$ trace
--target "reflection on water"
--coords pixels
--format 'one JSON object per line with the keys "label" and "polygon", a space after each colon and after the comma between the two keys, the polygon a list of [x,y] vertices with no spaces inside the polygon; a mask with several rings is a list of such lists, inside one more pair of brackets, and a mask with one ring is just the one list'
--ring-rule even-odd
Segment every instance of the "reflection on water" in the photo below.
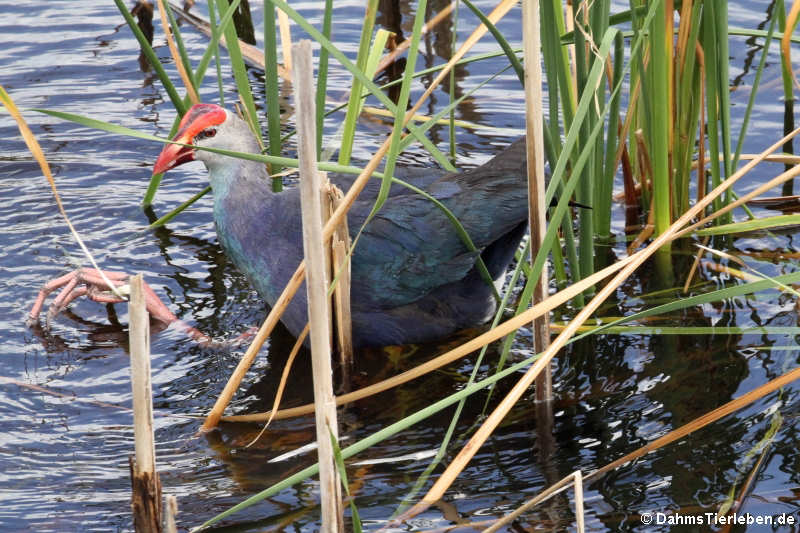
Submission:
{"label": "reflection on water", "polygon": [[[0,178],[3,186],[0,297],[0,521],[3,531],[130,531],[128,465],[132,444],[125,308],[80,301],[56,319],[52,331],[24,327],[24,314],[42,283],[77,266],[82,261],[56,210],[50,192],[8,117],[0,114]],[[411,527],[425,529],[484,520],[504,513],[576,468],[588,473],[796,365],[795,339],[779,335],[602,335],[572,344],[556,360],[553,441],[537,436],[536,407],[529,397],[517,405],[441,503],[419,517]],[[147,224],[206,185],[202,167],[190,164],[166,177],[152,213],[138,208],[158,145],[106,134],[26,111],[28,120],[50,158],[67,210],[104,269],[139,271],[180,318],[217,337],[230,337],[261,321],[267,310],[217,245],[207,197],[165,228],[143,232]],[[206,412],[244,349],[210,350],[196,346],[178,331],[167,329],[152,336],[152,364],[159,467],[165,491],[178,496],[182,527],[191,527],[314,462],[314,451],[280,458],[313,440],[313,418],[277,421],[254,447],[244,447],[261,429],[256,425],[224,425],[219,431],[196,438],[197,420],[180,416]],[[137,45],[112,3],[49,1],[22,0],[4,5],[0,29],[0,82],[23,108],[42,107],[83,114],[165,136],[175,115],[153,73],[139,69]],[[714,512],[735,484],[737,493],[754,466],[746,457],[767,431],[776,408],[785,416],[774,443],[768,447],[743,511],[753,514],[799,513],[796,385],[586,486],[587,525],[591,531],[642,531],[640,512],[677,509],[685,514]],[[364,524],[377,529],[407,495],[446,432],[453,410],[449,409],[359,455],[347,469]],[[341,433],[349,444],[463,387],[474,359],[469,358],[417,381],[341,410]],[[514,74],[507,73],[461,105],[458,118],[509,129],[507,137],[480,131],[459,133],[459,163],[476,166],[523,129],[522,105]],[[672,326],[798,326],[794,298],[774,292],[697,308],[669,318]],[[318,524],[317,485],[312,479],[236,515],[227,531],[258,531],[279,527],[306,531]],[[231,410],[245,412],[268,409],[293,339],[280,328],[250,373]],[[407,369],[460,341],[454,338],[448,345],[368,350],[357,356],[353,387],[364,386]],[[752,254],[749,261],[766,275],[783,274],[795,270],[793,234],[737,241],[739,249],[784,252],[782,260]],[[776,137],[784,109],[775,83],[755,111],[752,123],[761,134],[751,135],[744,151],[757,151]],[[517,528],[561,531],[574,522],[570,491],[527,514]],[[604,308],[607,317],[630,313],[664,301],[641,299],[659,286],[646,269],[618,291],[619,301]],[[337,2],[335,38],[347,54],[355,55],[363,1]],[[302,354],[289,381],[284,407],[311,401],[309,358]],[[733,48],[732,73],[740,90],[752,84],[755,43],[741,39]],[[423,65],[439,64],[450,52],[453,25],[445,24],[424,39]],[[482,416],[486,394],[468,401],[445,465]],[[384,3],[378,20],[386,27],[408,34],[414,5]],[[366,119],[354,156],[368,158],[388,131],[386,121]],[[768,2],[732,3],[732,25],[754,27],[764,20]],[[457,97],[502,66],[498,60],[490,65],[472,64],[457,70]],[[199,57],[207,39],[190,28],[183,29],[191,57]],[[349,77],[339,68],[330,73],[331,96],[337,97],[349,87]],[[403,164],[431,164],[418,148],[403,155]],[[501,32],[518,40],[518,20],[512,17],[500,23]],[[516,359],[530,355],[525,330],[511,353]],[[776,54],[764,75],[767,84],[781,76]],[[162,60],[170,63],[162,34],[156,28],[155,47]],[[319,24],[318,5],[298,4],[303,14]],[[456,27],[461,42],[474,25],[466,15]],[[448,142],[447,129],[436,127],[430,137],[441,146]],[[743,109],[748,91],[732,92],[736,113]],[[436,92],[427,113],[448,100],[445,89]],[[494,405],[513,384],[501,381],[489,405]],[[211,83],[201,94],[209,102],[218,98]],[[767,175],[763,171],[742,187],[746,191]],[[476,54],[495,49],[488,40],[478,45]],[[225,100],[234,102],[233,83],[229,78]],[[720,284],[718,274],[708,271],[706,278]],[[621,207],[614,231],[622,231]],[[621,244],[608,253],[624,254]],[[488,13],[492,3],[477,2]],[[677,258],[679,271],[688,260]]]}

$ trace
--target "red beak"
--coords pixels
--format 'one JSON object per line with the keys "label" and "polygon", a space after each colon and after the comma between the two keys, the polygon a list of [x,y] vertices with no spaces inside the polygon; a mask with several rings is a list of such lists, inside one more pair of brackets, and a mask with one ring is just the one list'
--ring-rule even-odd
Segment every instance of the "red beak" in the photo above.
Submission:
{"label": "red beak", "polygon": [[[185,114],[179,125],[178,131],[172,140],[178,143],[192,145],[196,135],[208,127],[218,125],[225,121],[227,117],[226,111],[221,107],[214,104],[195,104]],[[172,168],[195,159],[194,150],[189,146],[182,146],[178,144],[166,144],[156,161],[153,170],[153,174],[163,173]]]}

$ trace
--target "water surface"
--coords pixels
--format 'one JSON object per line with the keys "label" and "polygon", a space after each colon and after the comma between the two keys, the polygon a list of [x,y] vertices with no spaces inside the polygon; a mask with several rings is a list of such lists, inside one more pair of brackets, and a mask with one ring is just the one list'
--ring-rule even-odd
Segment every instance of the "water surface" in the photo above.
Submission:
{"label": "water surface", "polygon": [[[130,531],[128,457],[133,451],[125,307],[78,301],[46,331],[24,326],[25,313],[43,282],[85,263],[58,213],[50,190],[7,115],[0,115],[0,225],[0,464],[0,523],[3,531]],[[445,500],[405,526],[405,531],[435,528],[500,516],[572,471],[596,469],[794,367],[798,353],[794,336],[756,333],[744,335],[602,335],[571,345],[556,359],[553,439],[538,431],[532,393],[519,403],[451,488]],[[139,207],[159,145],[100,132],[29,111],[23,111],[49,158],[68,213],[103,269],[141,272],[178,317],[217,337],[228,338],[263,320],[267,309],[218,247],[207,197],[162,230],[142,231],[150,221],[186,199],[207,183],[201,164],[188,165],[166,176],[151,213]],[[148,133],[166,135],[176,114],[156,77],[140,67],[137,44],[112,2],[4,1],[0,27],[0,82],[23,110],[37,107],[88,115]],[[587,524],[590,531],[698,531],[704,528],[641,525],[640,515],[652,511],[715,512],[734,486],[737,494],[754,465],[747,457],[767,431],[776,411],[784,417],[774,443],[767,448],[742,512],[758,515],[799,514],[796,384],[585,487]],[[203,350],[172,328],[152,336],[152,361],[158,465],[165,492],[178,496],[182,531],[194,526],[313,462],[313,452],[269,462],[314,440],[312,417],[277,422],[257,446],[244,448],[260,428],[254,425],[225,425],[217,432],[197,438],[198,421],[182,415],[206,413],[244,350]],[[369,529],[377,529],[394,511],[427,466],[450,421],[452,410],[447,410],[350,460],[348,472],[362,517]],[[341,410],[341,433],[347,445],[461,388],[473,363],[469,358],[418,381]],[[523,106],[515,77],[508,72],[464,103],[458,118],[502,129],[458,133],[459,165],[478,165],[524,130]],[[224,531],[309,531],[318,527],[317,484],[311,479],[227,520]],[[796,300],[773,291],[681,313],[670,325],[798,326]],[[269,407],[292,339],[280,330],[258,359],[230,411],[251,412]],[[780,136],[783,112],[778,56],[773,52],[744,151],[758,152]],[[355,385],[365,385],[404,370],[443,350],[445,345],[371,350],[358,355]],[[785,252],[785,259],[752,258],[747,261],[770,276],[797,270],[796,239],[792,233],[734,241],[736,249]],[[732,47],[733,102],[740,121],[758,60],[759,44],[739,37]],[[515,529],[560,531],[574,527],[571,491],[528,513]],[[364,2],[337,2],[335,41],[353,58]],[[604,311],[611,316],[642,309],[641,295],[659,287],[649,268],[618,291],[618,301]],[[367,159],[389,130],[384,120],[364,119],[354,157]],[[764,27],[768,2],[730,3],[733,26]],[[307,358],[300,358],[284,403],[296,406],[311,399]],[[466,404],[446,465],[482,413],[485,395],[477,395]],[[426,66],[442,63],[452,34],[446,28],[425,39],[420,62]],[[490,64],[472,64],[458,70],[459,95],[505,65],[500,59]],[[200,58],[207,38],[188,27],[182,31],[192,58]],[[331,72],[331,98],[340,98],[351,82],[342,68]],[[755,174],[738,189],[745,192],[781,170],[778,166]],[[401,156],[403,165],[433,164],[418,147]],[[523,330],[513,352],[515,359],[530,355],[530,333]],[[294,6],[314,22],[319,22],[319,2],[303,2]],[[520,41],[516,17],[510,17],[499,26],[512,41]],[[400,5],[400,27],[409,32],[415,4]],[[448,141],[446,128],[434,128],[430,137],[444,151]],[[448,100],[442,88],[423,111],[432,112]],[[154,43],[162,61],[171,62],[160,30]],[[462,41],[475,25],[466,15],[456,28]],[[201,95],[206,102],[219,100],[214,83],[207,83]],[[737,283],[705,270],[702,278],[719,285]],[[736,527],[732,531],[798,531],[798,528]],[[233,79],[226,77],[226,103],[235,101]],[[502,382],[492,400],[492,406],[513,383]],[[397,28],[389,12],[381,12],[381,23]],[[475,53],[495,50],[488,40],[476,46]],[[325,131],[330,135],[340,119],[333,118]],[[618,243],[611,252],[621,257],[625,247]],[[488,13],[492,2],[477,2]]]}

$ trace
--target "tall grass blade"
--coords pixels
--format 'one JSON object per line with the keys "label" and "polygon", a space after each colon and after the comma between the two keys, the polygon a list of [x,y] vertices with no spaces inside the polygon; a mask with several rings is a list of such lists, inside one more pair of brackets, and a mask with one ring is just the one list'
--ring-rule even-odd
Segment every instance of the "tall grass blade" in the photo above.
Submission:
{"label": "tall grass blade", "polygon": [[[272,0],[276,6],[283,11],[321,46],[327,49],[333,57],[362,83],[364,87],[386,107],[391,113],[396,113],[396,106],[378,87],[359,70],[355,66],[335,45],[302,17],[283,0]],[[448,160],[424,135],[420,134],[418,128],[410,123],[406,125],[411,134],[427,149],[438,163],[445,168],[452,168]]]}
{"label": "tall grass blade", "polygon": [[[348,165],[350,161],[357,120],[362,108],[362,83],[354,76],[343,127],[341,146],[338,157],[339,164]],[[378,7],[378,0],[368,0],[366,6],[355,67],[362,72],[366,72],[371,40]],[[373,77],[367,73],[368,78]]]}
{"label": "tall grass blade", "polygon": [[524,85],[524,69],[520,61],[503,35],[489,19],[484,15],[482,11],[478,8],[469,0],[461,0],[486,27],[505,54],[516,73],[521,85]]}
{"label": "tall grass blade", "polygon": [[188,108],[177,92],[149,42],[141,31],[122,0],[114,0],[117,7],[125,19],[134,35],[139,43],[142,51],[154,69],[159,79],[162,83],[173,105],[180,115],[182,116]]}
{"label": "tall grass blade", "polygon": [[[218,44],[213,47],[219,97],[219,105],[224,106],[225,104],[224,90]],[[217,34],[216,13],[216,8],[214,0],[208,0],[209,21],[212,34]]]}
{"label": "tall grass blade", "polygon": [[[278,71],[276,25],[276,11],[272,0],[264,0],[263,12],[264,38],[265,82],[266,105],[269,145],[269,153],[274,156],[279,156],[282,151],[281,132],[280,99],[278,82],[279,78]],[[272,180],[272,191],[277,192],[282,191],[282,179],[275,176]],[[282,167],[278,165],[268,165],[268,171],[272,176],[281,172]],[[317,109],[324,109],[324,104],[317,103]],[[318,129],[317,139],[321,139],[321,129]]]}
{"label": "tall grass blade", "polygon": [[775,32],[777,17],[773,16],[770,21],[770,25],[767,36],[765,40],[757,69],[748,100],[747,106],[743,117],[735,152],[733,156],[732,168],[736,168],[741,155],[748,128],[751,115],[755,105],[755,100],[766,63],[770,48]]}
{"label": "tall grass blade", "polygon": [[[318,64],[316,96],[316,107],[317,111],[316,124],[318,134],[317,137],[317,159],[319,160],[322,154],[323,138],[325,110],[329,64],[329,52],[324,47],[320,49]],[[331,40],[331,32],[333,9],[333,0],[325,0],[325,7],[323,15],[322,33],[327,39]]]}
{"label": "tall grass blade", "polygon": [[344,459],[342,455],[342,451],[337,440],[333,434],[331,434],[331,442],[333,449],[335,462],[340,479],[346,495],[349,500],[349,504],[351,511],[352,526],[354,533],[361,533],[363,529],[361,521],[355,501],[350,492]]}
{"label": "tall grass blade", "polygon": [[[240,99],[243,101],[245,109],[245,117],[260,145],[263,146],[263,141],[257,113],[249,81],[249,78],[239,45],[239,40],[236,31],[235,25],[229,25],[224,28],[224,33],[227,45],[232,68]],[[220,16],[230,7],[228,0],[216,0]]]}

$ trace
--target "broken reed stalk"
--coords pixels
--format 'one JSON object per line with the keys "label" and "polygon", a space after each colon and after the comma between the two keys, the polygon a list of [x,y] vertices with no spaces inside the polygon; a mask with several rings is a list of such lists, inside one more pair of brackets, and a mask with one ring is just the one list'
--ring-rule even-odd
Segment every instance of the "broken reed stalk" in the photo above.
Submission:
{"label": "broken reed stalk", "polygon": [[[217,426],[225,409],[235,393],[245,374],[250,367],[262,345],[269,336],[305,277],[305,261],[301,261],[259,330],[245,354],[240,361],[199,431],[209,431]],[[327,242],[371,177],[388,151],[391,143],[391,137],[388,137],[374,155],[353,183],[345,196],[323,229],[323,239]],[[423,104],[454,66],[466,53],[488,30],[482,23],[470,36],[452,58],[448,61],[417,102],[404,116],[404,125],[417,113]],[[495,25],[515,4],[517,0],[503,0],[487,17]]]}
{"label": "broken reed stalk", "polygon": [[[348,252],[351,246],[346,216],[335,230],[330,243],[331,268],[329,269],[331,284],[335,283],[332,299],[333,316],[336,342],[339,353],[342,386],[345,390],[349,390],[349,377],[353,359],[352,320],[350,308],[351,274],[350,261]],[[324,215],[326,223],[343,199],[343,194],[341,190],[330,182],[326,182],[323,193]]]}
{"label": "broken reed stalk", "polygon": [[307,40],[302,40],[292,48],[295,66],[292,70],[294,81],[294,94],[297,115],[298,149],[304,251],[307,267],[306,280],[315,408],[316,433],[320,469],[321,530],[326,533],[334,533],[342,530],[342,515],[339,479],[337,475],[332,439],[338,439],[338,427],[332,380],[328,283],[326,273],[326,253],[322,227],[321,176],[317,169],[316,146],[315,91],[314,87],[311,42]]}
{"label": "broken reed stalk", "polygon": [[[546,231],[546,222],[544,154],[543,131],[544,133],[541,55],[541,43],[538,0],[527,0],[522,2],[522,17],[524,57],[534,59],[525,62],[526,147],[530,235],[530,260],[532,265],[542,245]],[[548,347],[550,334],[548,315],[543,315],[533,320],[533,345],[535,353],[540,353]],[[552,400],[552,367],[548,366],[535,383],[535,396],[538,401]],[[547,265],[545,261],[538,281],[533,291],[532,300],[535,305],[547,297],[548,278]]]}
{"label": "broken reed stalk", "polygon": [[150,371],[150,346],[149,315],[146,308],[142,274],[137,274],[130,279],[129,329],[131,368],[131,382],[133,397],[133,409],[135,448],[135,459],[130,457],[130,465],[132,485],[132,507],[134,522],[134,527],[137,532],[162,532],[162,515],[161,484],[155,468],[155,450],[152,405],[152,395]]}
{"label": "broken reed stalk", "polygon": [[399,521],[408,519],[427,509],[433,502],[439,500],[476,453],[542,370],[599,306],[648,258],[657,252],[663,245],[684,235],[708,221],[722,215],[748,199],[800,173],[800,168],[796,167],[784,173],[725,207],[694,224],[689,225],[692,219],[699,215],[718,197],[766,156],[783,146],[785,142],[800,133],[800,127],[761,153],[763,157],[749,162],[710,192],[672,224],[646,247],[635,255],[616,276],[597,293],[556,338],[550,346],[519,380],[466,444],[422,500],[397,519]]}
{"label": "broken reed stalk", "polygon": [[165,533],[178,533],[177,529],[176,518],[178,510],[177,501],[176,497],[173,495],[166,495],[165,500]]}

